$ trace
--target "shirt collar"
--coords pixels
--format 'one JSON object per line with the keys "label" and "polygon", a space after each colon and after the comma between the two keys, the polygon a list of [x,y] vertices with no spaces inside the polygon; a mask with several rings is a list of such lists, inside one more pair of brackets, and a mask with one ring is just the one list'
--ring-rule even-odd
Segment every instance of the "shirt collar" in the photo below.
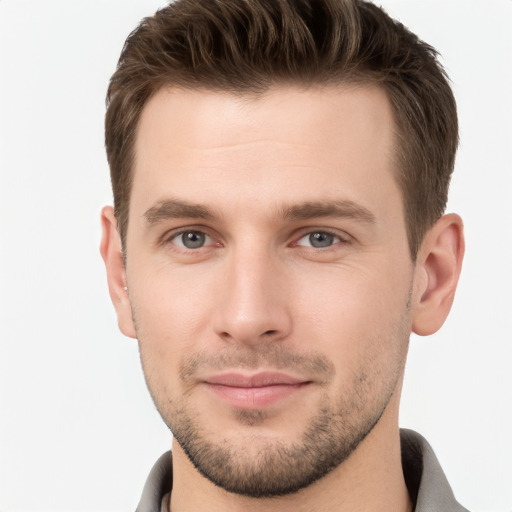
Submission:
{"label": "shirt collar", "polygon": [[[411,430],[401,429],[400,434],[404,476],[411,498],[416,503],[414,512],[469,512],[463,507],[457,503],[447,479],[430,445],[422,436]],[[136,512],[163,512],[162,505],[165,495],[172,490],[172,459],[170,450],[160,457],[152,469],[147,480]]]}

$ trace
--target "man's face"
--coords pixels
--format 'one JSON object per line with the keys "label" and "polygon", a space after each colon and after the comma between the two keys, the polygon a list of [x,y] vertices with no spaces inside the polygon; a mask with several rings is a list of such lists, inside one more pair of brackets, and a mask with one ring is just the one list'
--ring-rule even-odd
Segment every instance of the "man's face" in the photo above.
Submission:
{"label": "man's face", "polygon": [[410,308],[414,268],[409,255],[401,195],[394,178],[392,112],[384,92],[374,87],[308,89],[277,87],[257,98],[201,91],[161,90],[145,107],[138,127],[126,252],[126,280],[144,371],[154,402],[182,448],[203,475],[227,490],[254,496],[284,494],[308,485],[342,463],[382,418],[395,415],[411,325]]}

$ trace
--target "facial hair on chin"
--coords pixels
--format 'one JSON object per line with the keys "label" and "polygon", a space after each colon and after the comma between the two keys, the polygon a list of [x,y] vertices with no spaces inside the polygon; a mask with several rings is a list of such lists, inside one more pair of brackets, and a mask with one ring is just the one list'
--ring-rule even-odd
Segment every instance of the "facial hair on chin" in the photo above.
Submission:
{"label": "facial hair on chin", "polygon": [[[296,372],[313,375],[326,385],[334,378],[335,370],[332,364],[326,357],[316,354],[299,354],[287,351],[279,344],[262,345],[256,349],[244,347],[222,351],[215,354],[197,354],[189,357],[181,364],[180,377],[183,392],[179,400],[159,400],[160,395],[148,380],[148,385],[159,412],[195,468],[211,482],[229,492],[254,498],[283,496],[307,487],[340,465],[351,455],[379,421],[397,386],[401,374],[398,364],[396,373],[376,402],[368,406],[368,398],[376,395],[375,382],[379,382],[379,375],[370,376],[365,373],[354,376],[349,392],[341,393],[334,402],[326,393],[321,397],[316,413],[310,419],[298,441],[289,443],[269,439],[255,433],[247,437],[245,446],[234,445],[231,439],[223,438],[221,432],[209,433],[199,419],[201,415],[188,403],[187,397],[193,388],[197,372],[205,366],[209,370],[220,370],[233,367],[251,369],[267,367],[283,370],[291,368]],[[241,427],[254,427],[264,423],[268,413],[263,410],[239,410],[235,416]],[[406,325],[399,325],[394,336],[409,337]]]}

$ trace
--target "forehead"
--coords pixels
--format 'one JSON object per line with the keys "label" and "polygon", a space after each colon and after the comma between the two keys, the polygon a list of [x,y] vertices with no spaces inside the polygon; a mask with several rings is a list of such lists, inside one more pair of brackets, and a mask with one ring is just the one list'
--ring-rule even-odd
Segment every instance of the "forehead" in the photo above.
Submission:
{"label": "forehead", "polygon": [[299,88],[290,86],[276,87],[258,96],[236,96],[230,93],[196,90],[162,89],[151,99],[143,110],[137,131],[131,208],[141,201],[164,199],[166,195],[183,195],[206,204],[220,197],[232,202],[242,198],[248,203],[262,202],[262,194],[275,202],[278,197],[288,203],[298,200],[315,200],[315,195],[345,197],[369,205],[378,197],[396,188],[394,177],[394,123],[390,104],[384,91],[376,86]]}
{"label": "forehead", "polygon": [[165,131],[164,136],[171,138],[175,146],[194,147],[221,146],[227,143],[234,144],[266,139],[301,144],[305,142],[338,145],[351,135],[362,136],[361,143],[368,142],[378,130],[383,147],[388,141],[386,137],[393,126],[391,107],[386,94],[382,88],[372,85],[360,86],[341,85],[304,88],[294,86],[274,86],[264,93],[235,95],[230,93],[206,90],[191,90],[171,88],[162,88],[149,100],[143,110],[137,132],[137,154],[146,147],[151,147],[151,139]]}

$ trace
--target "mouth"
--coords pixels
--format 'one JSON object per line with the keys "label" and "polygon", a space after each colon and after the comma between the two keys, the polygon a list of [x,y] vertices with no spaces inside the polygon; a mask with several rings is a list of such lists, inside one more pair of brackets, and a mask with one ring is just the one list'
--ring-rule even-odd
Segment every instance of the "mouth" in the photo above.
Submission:
{"label": "mouth", "polygon": [[299,392],[312,383],[311,381],[299,379],[286,374],[273,372],[262,372],[252,375],[246,375],[238,373],[228,373],[216,375],[206,378],[203,382],[214,395],[233,407],[241,409],[263,409],[274,405]]}

